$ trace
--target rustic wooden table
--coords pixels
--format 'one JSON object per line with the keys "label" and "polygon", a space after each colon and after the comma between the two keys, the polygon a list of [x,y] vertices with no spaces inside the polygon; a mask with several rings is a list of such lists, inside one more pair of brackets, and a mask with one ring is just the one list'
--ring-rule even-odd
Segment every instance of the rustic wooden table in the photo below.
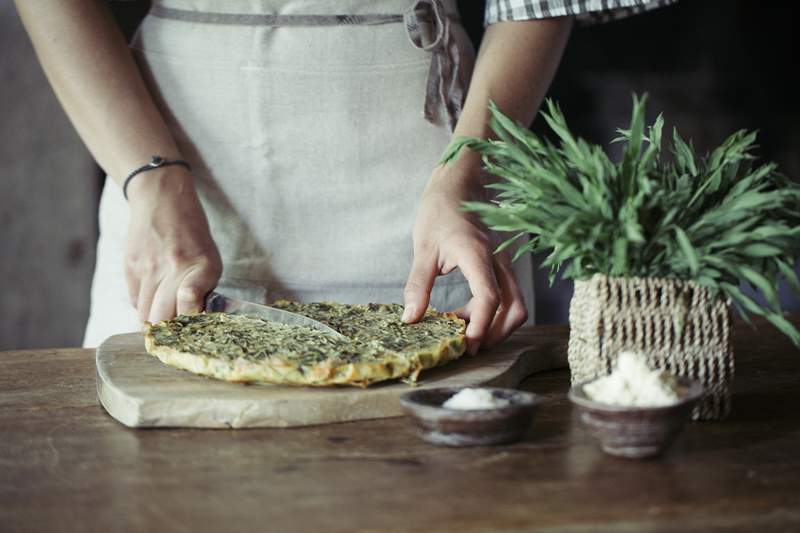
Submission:
{"label": "rustic wooden table", "polygon": [[[728,421],[692,423],[666,457],[641,463],[605,456],[580,426],[565,397],[569,382],[568,371],[547,372],[527,380],[522,386],[547,398],[526,441],[510,446],[462,449],[436,448],[417,439],[407,419],[399,418],[292,429],[246,430],[131,430],[107,416],[95,397],[94,351],[75,349],[0,352],[0,531],[193,531],[352,531],[356,530],[561,531],[800,531],[800,354],[783,336],[762,323],[756,331],[738,325],[735,340],[737,371],[733,414]],[[564,350],[568,331],[564,326],[541,326],[522,331],[540,350]]]}

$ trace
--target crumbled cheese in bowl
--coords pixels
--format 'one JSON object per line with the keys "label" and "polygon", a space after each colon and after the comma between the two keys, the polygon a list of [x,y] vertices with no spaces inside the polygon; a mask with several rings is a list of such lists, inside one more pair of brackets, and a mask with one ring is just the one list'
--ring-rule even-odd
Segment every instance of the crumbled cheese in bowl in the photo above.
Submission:
{"label": "crumbled cheese in bowl", "polygon": [[511,402],[507,399],[494,396],[491,391],[479,388],[466,388],[461,390],[452,396],[443,403],[443,407],[452,409],[465,410],[475,410],[496,408],[510,405]]}
{"label": "crumbled cheese in bowl", "polygon": [[630,407],[653,407],[670,405],[676,403],[684,391],[673,375],[665,371],[652,370],[648,367],[643,355],[635,352],[623,351],[618,354],[617,362],[612,374],[597,379],[585,385],[583,389],[587,396],[594,401],[609,404]]}

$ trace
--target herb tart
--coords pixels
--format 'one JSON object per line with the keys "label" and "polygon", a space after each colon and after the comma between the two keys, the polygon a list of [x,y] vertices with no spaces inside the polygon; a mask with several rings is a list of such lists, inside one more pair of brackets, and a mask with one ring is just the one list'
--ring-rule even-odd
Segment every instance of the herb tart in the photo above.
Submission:
{"label": "herb tart", "polygon": [[414,382],[422,370],[440,365],[460,357],[465,351],[465,322],[451,312],[438,312],[429,308],[417,323],[407,324],[401,321],[403,307],[399,304],[344,304],[332,302],[299,303],[280,299],[270,306],[307,316],[326,324],[347,337],[342,339],[305,326],[286,325],[251,316],[220,313],[206,313],[179,316],[156,324],[146,323],[145,344],[147,352],[169,365],[207,376],[232,382],[255,382],[292,385],[322,386],[341,385],[367,386],[378,381],[401,378]]}

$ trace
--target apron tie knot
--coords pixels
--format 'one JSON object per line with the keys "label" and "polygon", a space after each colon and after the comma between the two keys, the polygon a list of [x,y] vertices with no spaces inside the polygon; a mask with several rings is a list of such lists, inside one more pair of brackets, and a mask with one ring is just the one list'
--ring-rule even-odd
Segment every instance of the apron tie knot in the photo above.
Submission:
{"label": "apron tie knot", "polygon": [[[432,52],[430,72],[427,79],[426,96],[423,112],[425,119],[434,124],[437,104],[441,104],[445,109],[451,131],[453,131],[462,109],[465,92],[465,85],[460,74],[460,57],[458,45],[452,37],[450,19],[445,13],[441,0],[417,0],[403,16],[408,37],[413,46],[419,49]],[[434,34],[433,41],[424,43],[422,23],[430,20]]]}

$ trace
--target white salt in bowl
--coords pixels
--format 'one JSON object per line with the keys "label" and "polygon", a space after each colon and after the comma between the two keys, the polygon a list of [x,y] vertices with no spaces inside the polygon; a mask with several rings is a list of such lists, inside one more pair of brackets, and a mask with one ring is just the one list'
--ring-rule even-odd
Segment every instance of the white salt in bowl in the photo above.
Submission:
{"label": "white salt in bowl", "polygon": [[666,406],[648,407],[632,407],[607,404],[590,399],[584,391],[584,387],[589,381],[572,386],[568,394],[569,399],[578,412],[581,421],[593,436],[598,439],[604,452],[612,455],[629,458],[646,458],[658,456],[665,452],[681,433],[691,417],[693,408],[703,396],[704,390],[699,382],[683,378],[677,378],[677,384],[681,387],[682,391],[677,402]]}
{"label": "white salt in bowl", "polygon": [[453,446],[471,446],[510,443],[521,439],[531,427],[534,415],[542,400],[538,395],[528,392],[504,388],[479,387],[479,389],[490,392],[493,397],[508,401],[507,405],[468,410],[448,408],[443,406],[446,401],[464,388],[460,387],[441,387],[435,388],[413,390],[402,395],[400,401],[403,409],[417,427],[417,434],[423,439],[434,444]]}

